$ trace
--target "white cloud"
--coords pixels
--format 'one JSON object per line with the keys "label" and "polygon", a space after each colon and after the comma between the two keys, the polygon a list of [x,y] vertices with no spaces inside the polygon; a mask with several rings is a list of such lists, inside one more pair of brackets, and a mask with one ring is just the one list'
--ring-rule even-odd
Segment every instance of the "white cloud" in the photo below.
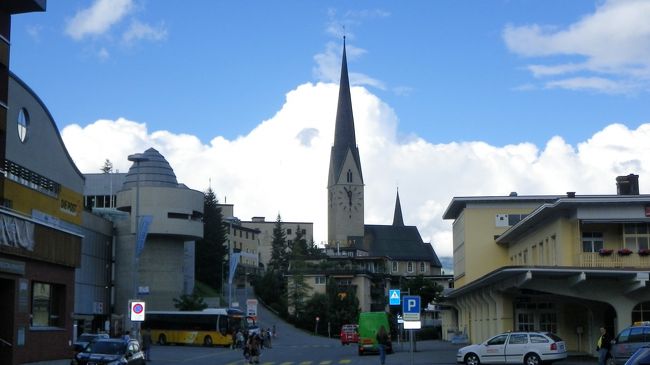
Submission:
{"label": "white cloud", "polygon": [[127,44],[131,44],[135,41],[142,40],[159,41],[167,39],[167,30],[163,22],[156,27],[146,24],[136,20],[133,20],[128,29],[124,33],[122,37],[123,41]]}
{"label": "white cloud", "polygon": [[[535,77],[560,76],[579,72],[585,74],[578,76],[584,79],[611,79],[613,83],[619,83],[620,78],[626,87],[612,87],[611,83],[601,82],[592,84],[586,89],[602,91],[607,93],[618,92],[626,93],[632,91],[627,87],[633,86],[635,91],[646,90],[650,84],[650,24],[647,20],[650,16],[650,2],[643,0],[607,0],[597,7],[594,12],[565,27],[545,26],[534,24],[519,26],[509,25],[504,28],[503,35],[507,47],[513,52],[525,57],[549,57],[553,59],[551,65],[532,65],[528,67]],[[556,80],[555,86],[575,89],[575,81]],[[630,81],[641,79],[642,83]]]}
{"label": "white cloud", "polygon": [[110,54],[106,48],[104,47],[103,47],[97,52],[97,56],[100,60],[104,61],[107,60],[110,56]]}
{"label": "white cloud", "polygon": [[[341,71],[342,44],[329,41],[324,52],[316,54],[314,58],[316,65],[313,70],[314,77],[319,81],[339,83]],[[367,75],[360,73],[349,72],[349,77],[351,85],[363,85],[372,86],[384,90],[386,89],[384,83]],[[354,46],[346,43],[346,53],[348,64],[366,53],[366,50]]]}
{"label": "white cloud", "polygon": [[[365,182],[365,215],[367,224],[388,224],[392,222],[396,190],[398,185],[406,225],[417,225],[425,241],[432,241],[439,256],[452,256],[451,222],[442,220],[442,214],[453,196],[504,195],[516,190],[519,194],[563,194],[569,190],[581,194],[615,194],[615,176],[630,173],[640,174],[641,192],[650,192],[650,123],[633,130],[621,124],[612,124],[576,146],[569,145],[558,135],[541,148],[527,142],[499,147],[479,141],[434,144],[417,137],[404,141],[397,139],[398,118],[390,107],[363,87],[353,87],[351,91],[358,139]],[[207,189],[210,179],[219,199],[235,205],[235,214],[243,220],[259,215],[273,221],[279,211],[285,221],[314,221],[315,241],[326,241],[326,184],[330,150],[332,142],[339,85],[327,83],[307,83],[287,93],[285,104],[273,117],[262,122],[246,135],[231,141],[217,135],[206,145],[196,136],[149,130],[146,124],[124,119],[96,121],[84,127],[74,124],[63,127],[62,137],[72,157],[82,172],[97,172],[108,157],[121,172],[128,171],[127,155],[154,147],[166,157],[181,183],[202,191]]]}
{"label": "white cloud", "polygon": [[133,0],[97,0],[89,7],[81,10],[76,13],[73,18],[67,22],[66,33],[76,40],[80,40],[89,35],[101,35],[108,31],[112,26],[122,20],[133,8]]}

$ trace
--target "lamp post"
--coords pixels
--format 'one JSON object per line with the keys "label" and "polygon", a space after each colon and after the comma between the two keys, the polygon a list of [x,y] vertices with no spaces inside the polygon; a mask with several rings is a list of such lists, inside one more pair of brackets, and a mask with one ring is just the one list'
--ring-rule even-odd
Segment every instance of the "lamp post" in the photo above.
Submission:
{"label": "lamp post", "polygon": [[[140,167],[140,163],[150,159],[141,153],[128,155],[128,160],[135,163],[137,173],[136,182],[136,197],[134,205],[135,207],[135,231],[133,255],[132,267],[133,271],[133,298],[137,299],[139,295],[138,290],[138,273],[139,259],[137,256],[137,242],[139,234],[139,218],[140,220],[139,211],[139,197],[140,173],[141,175]],[[132,324],[135,338],[137,338],[137,325]]]}

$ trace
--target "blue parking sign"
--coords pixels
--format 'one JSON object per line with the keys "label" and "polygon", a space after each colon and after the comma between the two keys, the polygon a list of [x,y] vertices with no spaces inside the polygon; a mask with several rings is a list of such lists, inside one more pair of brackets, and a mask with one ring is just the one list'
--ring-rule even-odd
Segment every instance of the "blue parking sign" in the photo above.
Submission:
{"label": "blue parking sign", "polygon": [[420,319],[420,296],[403,296],[402,306],[403,316],[404,320],[419,321]]}

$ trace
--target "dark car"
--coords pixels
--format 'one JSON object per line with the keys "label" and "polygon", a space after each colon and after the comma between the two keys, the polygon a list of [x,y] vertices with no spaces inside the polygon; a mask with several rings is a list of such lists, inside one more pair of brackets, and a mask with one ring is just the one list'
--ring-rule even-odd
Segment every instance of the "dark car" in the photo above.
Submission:
{"label": "dark car", "polygon": [[88,344],[102,338],[106,339],[109,338],[109,335],[105,333],[94,334],[92,333],[85,333],[81,334],[73,344],[73,349],[75,353],[81,352]]}
{"label": "dark car", "polygon": [[627,361],[624,365],[650,365],[650,346],[644,346],[637,349],[634,353]]}
{"label": "dark car", "polygon": [[126,365],[145,365],[145,357],[137,340],[130,340],[126,341],[121,339],[99,339],[89,344],[82,352],[76,355],[72,362],[73,365],[111,365],[115,364]]}
{"label": "dark car", "polygon": [[650,345],[650,322],[637,322],[621,331],[612,342],[608,364],[619,365],[624,365],[627,361],[639,348]]}

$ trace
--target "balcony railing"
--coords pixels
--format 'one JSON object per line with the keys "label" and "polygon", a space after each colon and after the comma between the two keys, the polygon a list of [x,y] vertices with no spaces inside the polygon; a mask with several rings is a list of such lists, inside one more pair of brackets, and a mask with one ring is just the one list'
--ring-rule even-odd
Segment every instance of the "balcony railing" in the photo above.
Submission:
{"label": "balcony railing", "polygon": [[611,255],[605,256],[601,255],[598,253],[580,253],[577,258],[577,263],[579,267],[604,268],[644,267],[650,266],[650,256],[641,256],[635,252],[625,256],[619,255],[615,250]]}

